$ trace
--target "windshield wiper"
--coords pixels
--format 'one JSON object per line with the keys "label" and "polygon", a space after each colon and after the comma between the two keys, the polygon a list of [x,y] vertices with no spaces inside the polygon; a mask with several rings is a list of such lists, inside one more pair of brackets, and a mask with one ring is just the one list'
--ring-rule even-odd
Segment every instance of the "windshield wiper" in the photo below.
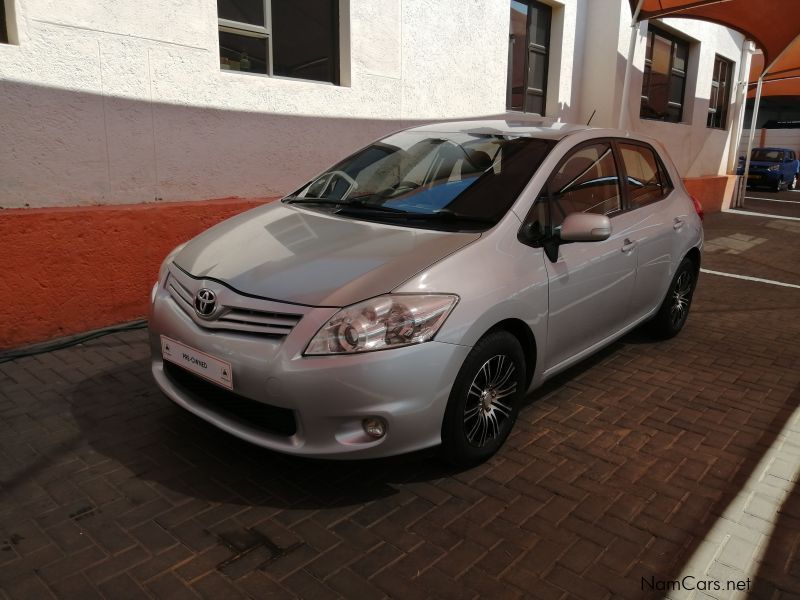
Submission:
{"label": "windshield wiper", "polygon": [[378,214],[383,218],[412,221],[426,221],[456,223],[468,223],[491,226],[495,225],[497,220],[489,218],[463,214],[444,208],[431,213],[411,212],[393,207],[377,204],[366,203],[367,198],[374,197],[374,194],[366,194],[360,197],[356,197],[346,200],[337,200],[322,198],[306,198],[288,197],[283,200],[289,204],[314,204],[335,206],[339,209],[334,211],[334,214],[344,214],[351,213],[362,214],[371,212]]}
{"label": "windshield wiper", "polygon": [[341,205],[344,203],[340,200],[335,200],[327,198],[304,197],[288,196],[281,201],[290,204],[318,204]]}
{"label": "windshield wiper", "polygon": [[406,213],[403,215],[413,220],[436,220],[452,222],[464,222],[490,225],[494,225],[496,221],[490,218],[461,214],[445,208],[431,213]]}
{"label": "windshield wiper", "polygon": [[409,214],[401,209],[377,204],[371,204],[366,201],[367,198],[374,197],[374,194],[367,194],[359,197],[354,197],[344,200],[337,200],[326,198],[300,197],[288,197],[283,200],[288,204],[316,204],[336,206],[340,209],[337,213],[351,209],[366,210],[371,211],[400,214]]}

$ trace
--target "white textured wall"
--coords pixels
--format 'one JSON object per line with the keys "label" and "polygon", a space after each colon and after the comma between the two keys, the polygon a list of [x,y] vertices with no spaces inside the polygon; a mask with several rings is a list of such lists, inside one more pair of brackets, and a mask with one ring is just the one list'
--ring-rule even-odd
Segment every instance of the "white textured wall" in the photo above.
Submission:
{"label": "white textured wall", "polygon": [[216,0],[16,0],[19,44],[0,46],[0,207],[45,206],[274,195],[289,191],[325,166],[367,142],[419,119],[441,119],[503,112],[505,100],[508,11],[503,0],[352,0],[344,3],[343,16],[349,12],[349,85],[338,86],[219,71]]}
{"label": "white textured wall", "polygon": [[[735,135],[735,123],[731,122],[736,94],[731,93],[728,130],[708,129],[706,125],[715,53],[735,63],[733,82],[738,81],[743,35],[712,23],[686,19],[665,19],[660,23],[653,23],[690,41],[689,69],[686,86],[683,123],[669,123],[639,118],[640,100],[646,48],[645,25],[641,25],[632,70],[629,111],[631,118],[627,127],[660,140],[667,148],[683,177],[692,177],[726,173],[730,135]],[[588,16],[592,24],[587,27],[587,41],[584,59],[584,71],[587,75],[581,90],[582,116],[587,118],[594,108],[599,109],[592,125],[617,127],[621,103],[626,59],[629,47],[631,15],[628,0],[591,0]]]}
{"label": "white textured wall", "polygon": [[[794,129],[756,129],[753,147],[773,147],[793,149],[800,156],[800,130]],[[749,139],[750,129],[745,128],[739,141],[738,148],[738,156],[745,156],[747,149]],[[764,140],[762,145],[762,135]]]}
{"label": "white textured wall", "polygon": [[[505,109],[509,10],[507,0],[343,0],[345,79],[348,85],[338,86],[219,71],[215,0],[14,0],[18,44],[0,46],[0,207],[146,202],[156,200],[190,200],[234,196],[268,196],[287,192],[333,161],[374,138],[417,121],[501,113]],[[615,125],[628,37],[628,0],[546,0],[554,9],[547,115],[564,121],[584,122],[595,107],[599,111],[592,125]],[[721,28],[696,22],[675,23],[700,42],[697,100],[693,102],[692,126],[633,121],[633,127],[665,140],[685,175],[718,173],[727,134],[704,129],[714,51],[738,61],[740,37]],[[637,116],[641,74],[635,72],[631,98]],[[643,44],[636,58],[639,69],[643,63]]]}

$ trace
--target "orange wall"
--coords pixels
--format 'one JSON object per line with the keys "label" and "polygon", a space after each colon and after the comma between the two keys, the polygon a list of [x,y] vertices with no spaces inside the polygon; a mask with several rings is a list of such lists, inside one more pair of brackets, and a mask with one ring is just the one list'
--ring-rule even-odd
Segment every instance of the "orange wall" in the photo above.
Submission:
{"label": "orange wall", "polygon": [[[230,198],[210,201],[41,209],[13,209],[0,211],[0,237],[3,274],[0,283],[0,350],[141,318],[146,314],[149,292],[163,257],[175,246],[223,219],[270,200]],[[686,187],[702,204],[706,213],[720,210],[727,181],[727,177],[706,177],[685,180]]]}
{"label": "orange wall", "polygon": [[719,212],[722,206],[729,180],[728,176],[710,176],[706,177],[690,178],[684,179],[684,183],[687,190],[692,196],[700,202],[705,213]]}
{"label": "orange wall", "polygon": [[0,350],[141,318],[146,314],[149,292],[156,278],[160,262],[173,247],[220,221],[269,200],[233,198],[209,201],[119,206],[0,210],[0,244],[3,270],[0,287]]}

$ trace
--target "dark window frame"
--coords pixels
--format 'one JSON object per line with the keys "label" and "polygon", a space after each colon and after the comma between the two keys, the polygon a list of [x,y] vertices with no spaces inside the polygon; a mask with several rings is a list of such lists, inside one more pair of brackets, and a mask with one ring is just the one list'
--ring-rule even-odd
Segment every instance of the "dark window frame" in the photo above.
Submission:
{"label": "dark window frame", "polygon": [[[641,97],[640,118],[643,119],[677,123],[682,123],[686,101],[686,81],[688,77],[688,66],[690,51],[690,42],[658,27],[648,26],[647,35],[647,45],[643,77]],[[670,58],[666,91],[667,97],[667,107],[678,109],[677,119],[665,117],[661,118],[647,115],[645,110],[651,94],[651,79],[652,59],[656,36],[670,42]],[[680,79],[681,85],[681,102],[679,103],[670,100],[669,95],[674,79]],[[682,71],[675,67],[676,50],[682,46],[685,50],[687,68]]]}
{"label": "dark window frame", "polygon": [[0,43],[9,44],[9,40],[7,22],[7,17],[6,13],[5,0],[0,0]]}
{"label": "dark window frame", "polygon": [[[512,49],[516,41],[509,37],[508,63],[507,70],[507,88],[506,109],[510,111],[546,115],[550,55],[553,17],[553,7],[538,0],[517,0],[522,4],[527,5],[528,9],[525,30],[525,58],[523,66],[523,80],[522,103],[521,109],[512,107],[513,54]],[[530,85],[529,81],[530,69],[530,54],[532,50],[544,56],[544,65],[543,82],[541,90],[542,107],[540,113],[527,110],[527,98]],[[530,38],[530,29],[533,9],[547,11],[548,22],[546,36],[546,41],[544,45],[532,42]]]}
{"label": "dark window frame", "polygon": [[[715,54],[714,66],[712,74],[712,86],[709,104],[707,122],[707,128],[727,130],[728,122],[727,124],[731,93],[731,84],[734,62],[722,56]],[[719,76],[721,72],[717,70],[720,65],[724,67],[723,78]],[[720,92],[721,87],[724,91]]]}
{"label": "dark window frame", "polygon": [[[276,78],[325,84],[341,85],[341,40],[341,0],[331,0],[333,13],[333,21],[334,29],[332,37],[333,42],[331,50],[333,64],[332,68],[333,76],[332,80],[310,79],[288,75],[276,75],[274,71],[274,62],[273,41],[274,37],[272,11],[272,0],[258,0],[263,3],[264,19],[263,25],[257,25],[218,17],[218,32],[260,39],[263,39],[266,45],[267,73],[249,73],[252,74]],[[221,47],[218,52],[221,58]],[[217,8],[219,14],[219,4]]]}
{"label": "dark window frame", "polygon": [[[651,145],[638,140],[632,140],[621,138],[615,138],[612,140],[616,154],[618,155],[618,164],[621,168],[623,185],[623,212],[626,213],[643,208],[664,200],[669,197],[674,190],[674,186],[668,172],[658,151]],[[621,149],[621,145],[636,146],[646,149],[652,153],[655,159],[662,190],[661,197],[653,199],[644,203],[633,205],[628,187],[628,175]]]}

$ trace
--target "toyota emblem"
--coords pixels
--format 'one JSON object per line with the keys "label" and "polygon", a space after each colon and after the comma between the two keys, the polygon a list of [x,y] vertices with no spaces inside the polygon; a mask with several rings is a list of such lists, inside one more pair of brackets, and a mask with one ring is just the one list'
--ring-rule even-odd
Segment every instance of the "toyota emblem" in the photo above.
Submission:
{"label": "toyota emblem", "polygon": [[195,293],[194,304],[195,309],[198,315],[205,318],[210,317],[214,312],[216,308],[216,294],[211,290],[206,288],[202,288]]}

